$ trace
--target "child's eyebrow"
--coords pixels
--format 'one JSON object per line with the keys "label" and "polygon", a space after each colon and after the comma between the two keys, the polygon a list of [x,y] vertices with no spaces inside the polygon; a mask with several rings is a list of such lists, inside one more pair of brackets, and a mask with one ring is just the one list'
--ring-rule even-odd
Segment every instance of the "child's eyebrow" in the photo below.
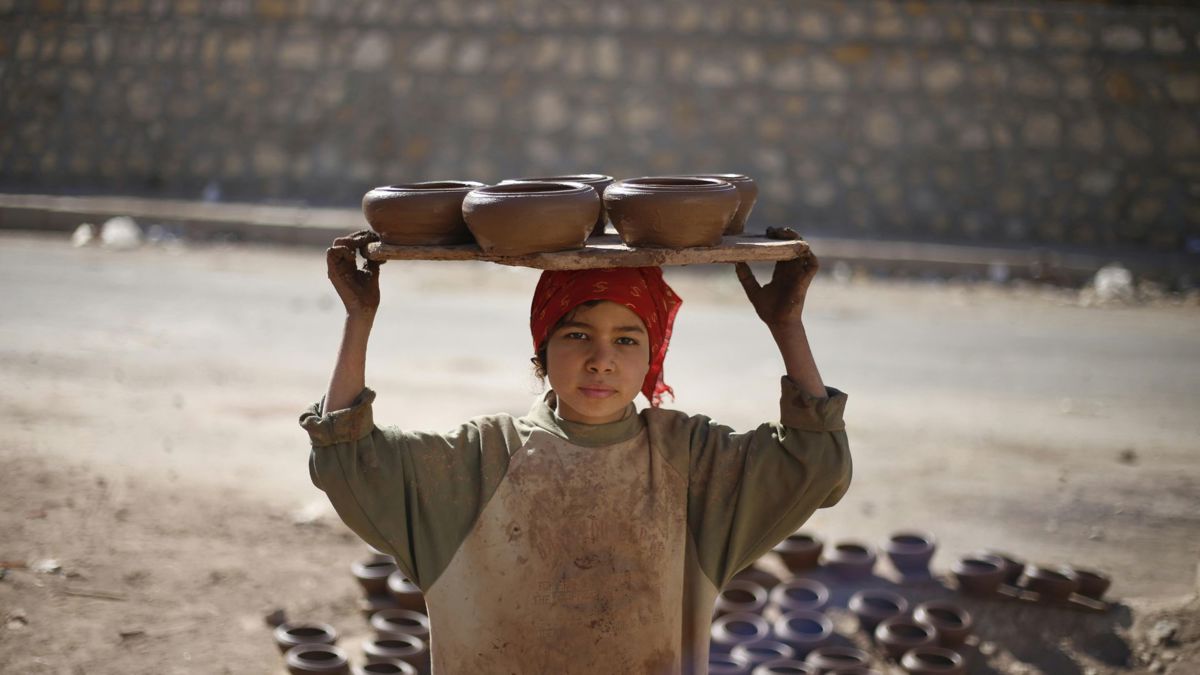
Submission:
{"label": "child's eyebrow", "polygon": [[[571,328],[594,329],[594,326],[585,322],[577,321],[566,321],[561,324],[560,328]],[[618,326],[613,329],[617,332],[628,332],[645,333],[645,331],[640,325],[628,325],[624,326]]]}

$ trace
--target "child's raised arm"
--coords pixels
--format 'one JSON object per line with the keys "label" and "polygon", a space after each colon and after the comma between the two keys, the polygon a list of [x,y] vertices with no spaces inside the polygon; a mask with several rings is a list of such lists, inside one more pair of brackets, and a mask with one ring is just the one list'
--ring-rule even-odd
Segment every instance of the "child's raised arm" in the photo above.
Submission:
{"label": "child's raised arm", "polygon": [[323,413],[349,408],[365,386],[365,368],[367,344],[380,301],[379,276],[380,262],[368,260],[362,269],[357,267],[356,252],[364,250],[367,244],[379,239],[374,233],[364,230],[345,237],[337,238],[327,252],[328,276],[346,309],[344,329],[336,363],[325,399]]}
{"label": "child's raised arm", "polygon": [[827,394],[811,351],[801,316],[807,291],[819,268],[819,261],[810,252],[806,257],[776,263],[771,281],[765,286],[760,286],[747,263],[737,263],[736,272],[750,301],[761,319],[766,323],[779,348],[785,364],[787,376],[806,393],[817,398],[825,398]]}

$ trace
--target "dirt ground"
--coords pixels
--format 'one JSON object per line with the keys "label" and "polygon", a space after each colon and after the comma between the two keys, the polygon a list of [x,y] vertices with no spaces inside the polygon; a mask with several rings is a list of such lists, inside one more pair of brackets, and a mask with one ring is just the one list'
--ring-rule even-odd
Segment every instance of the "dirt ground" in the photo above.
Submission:
{"label": "dirt ground", "polygon": [[[0,569],[0,673],[282,673],[264,616],[277,608],[294,617],[327,621],[348,635],[351,649],[366,632],[349,566],[366,548],[333,515],[306,475],[307,442],[295,419],[324,390],[340,330],[340,309],[325,279],[321,251],[254,247],[148,247],[126,252],[71,247],[64,239],[0,233]],[[1031,561],[1086,565],[1112,574],[1114,607],[1102,615],[998,601],[967,601],[980,623],[971,673],[1200,673],[1200,605],[1196,598],[1200,549],[1200,308],[1194,300],[1082,307],[1076,290],[821,278],[812,290],[806,317],[824,380],[850,393],[848,419],[856,481],[841,505],[817,514],[807,528],[830,540],[855,538],[877,543],[899,528],[927,528],[940,538],[935,568],[944,573],[959,555],[989,545]],[[528,368],[527,308],[536,273],[485,264],[387,264],[383,306],[372,342],[368,381],[380,394],[375,417],[383,423],[443,429],[472,414],[525,411],[538,387]],[[732,270],[671,269],[667,277],[685,299],[665,372],[680,407],[744,428],[775,415],[780,359],[737,287]],[[935,586],[909,590],[915,597],[953,594]]]}

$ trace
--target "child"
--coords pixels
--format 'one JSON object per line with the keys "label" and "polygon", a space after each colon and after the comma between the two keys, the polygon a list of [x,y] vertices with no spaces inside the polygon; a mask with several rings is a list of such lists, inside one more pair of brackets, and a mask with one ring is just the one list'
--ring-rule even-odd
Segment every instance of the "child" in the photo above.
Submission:
{"label": "child", "polygon": [[[424,591],[431,624],[433,669],[438,675],[599,673],[706,673],[710,618],[716,594],[730,578],[800,526],[817,508],[835,505],[849,486],[850,459],[842,416],[846,395],[822,385],[800,320],[805,295],[818,266],[814,257],[778,263],[771,283],[760,287],[746,264],[736,269],[755,311],[770,329],[785,362],[779,422],[742,434],[707,419],[657,407],[667,388],[661,371],[679,301],[656,267],[543,273],[530,311],[536,368],[549,379],[550,388],[521,419],[502,414],[478,417],[445,434],[414,432],[374,425],[371,408],[375,393],[364,386],[365,347],[379,301],[378,262],[357,269],[354,256],[373,236],[363,232],[337,239],[327,253],[329,275],[348,312],[343,339],[327,397],[300,418],[312,441],[310,467],[314,483],[326,492],[342,519],[369,544],[394,556],[400,569]],[[638,413],[632,401],[640,390],[652,405]]]}

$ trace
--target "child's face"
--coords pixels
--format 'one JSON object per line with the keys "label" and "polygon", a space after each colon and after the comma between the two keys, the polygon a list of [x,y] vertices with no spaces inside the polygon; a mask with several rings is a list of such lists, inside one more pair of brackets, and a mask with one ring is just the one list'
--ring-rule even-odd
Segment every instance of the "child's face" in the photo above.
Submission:
{"label": "child's face", "polygon": [[649,337],[644,324],[638,315],[625,306],[605,300],[593,306],[582,306],[548,338],[546,371],[551,385],[558,397],[558,414],[566,420],[594,424],[612,422],[622,418],[628,405],[639,393],[649,367]]}

